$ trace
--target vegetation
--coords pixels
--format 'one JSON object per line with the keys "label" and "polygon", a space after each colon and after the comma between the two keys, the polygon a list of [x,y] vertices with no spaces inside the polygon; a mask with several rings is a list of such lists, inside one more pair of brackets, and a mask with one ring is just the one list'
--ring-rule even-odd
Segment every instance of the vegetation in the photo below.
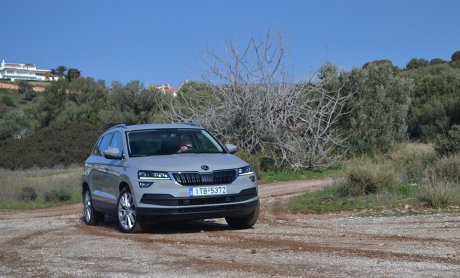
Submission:
{"label": "vegetation", "polygon": [[0,168],[13,169],[24,169],[37,167],[42,168],[51,168],[57,165],[61,165],[68,166],[76,163],[81,165],[90,152],[96,140],[102,131],[101,127],[83,123],[74,122],[70,124],[57,124],[40,130],[31,135],[20,140],[11,139],[0,141],[0,151],[2,155],[0,162]]}
{"label": "vegetation", "polygon": [[23,209],[42,208],[64,204],[77,203],[81,202],[81,191],[80,178],[83,167],[71,166],[67,168],[59,167],[48,169],[33,169],[12,171],[10,170],[0,170],[0,209]]}
{"label": "vegetation", "polygon": [[341,211],[354,211],[359,210],[365,213],[376,213],[380,214],[393,207],[397,212],[405,211],[406,205],[409,209],[417,203],[417,199],[412,196],[418,191],[416,187],[409,185],[403,184],[395,187],[395,191],[361,196],[345,196],[341,195],[342,189],[340,185],[334,185],[318,191],[309,192],[292,199],[286,204],[284,208],[277,209],[286,209],[295,213],[317,214],[328,213],[333,213]]}
{"label": "vegetation", "polygon": [[222,141],[231,141],[249,154],[260,154],[271,159],[274,166],[295,169],[310,169],[328,166],[336,162],[343,150],[341,143],[344,137],[337,125],[342,115],[342,109],[351,93],[340,92],[339,87],[335,86],[336,80],[328,73],[329,67],[322,68],[319,77],[308,77],[301,81],[293,82],[287,77],[284,64],[285,54],[283,42],[279,40],[272,40],[270,32],[262,39],[251,39],[245,48],[241,53],[235,43],[228,43],[226,54],[210,53],[204,58],[210,66],[209,73],[205,78],[208,83],[207,90],[197,93],[181,94],[178,100],[170,104],[169,118],[173,121],[194,121],[204,126]]}
{"label": "vegetation", "polygon": [[399,76],[399,69],[393,65],[390,61],[374,61],[365,65],[360,69],[354,69],[348,73],[343,73],[340,77],[343,86],[342,91],[346,93],[354,92],[353,96],[347,104],[346,107],[347,116],[343,117],[341,123],[348,137],[347,143],[352,154],[363,154],[380,153],[388,151],[394,144],[402,142],[407,139],[407,118],[413,84],[412,80],[403,78]]}
{"label": "vegetation", "polygon": [[342,174],[343,170],[340,166],[335,166],[320,170],[280,170],[282,171],[271,170],[263,173],[261,177],[261,183],[267,183],[281,181],[299,180],[306,179],[313,179],[334,178],[338,177]]}
{"label": "vegetation", "polygon": [[409,133],[412,138],[420,139],[427,142],[432,141],[439,136],[445,136],[452,125],[460,123],[460,68],[455,68],[448,64],[438,64],[412,70],[408,70],[401,73],[402,77],[411,79],[414,83],[414,88],[411,92],[411,97],[412,103],[409,110]]}
{"label": "vegetation", "polygon": [[460,125],[453,125],[451,128],[448,132],[446,137],[438,136],[435,148],[438,154],[442,155],[446,155],[460,153]]}
{"label": "vegetation", "polygon": [[[262,40],[252,39],[241,52],[235,43],[228,43],[226,54],[210,53],[206,58],[210,67],[203,81],[192,81],[182,87],[178,97],[163,94],[152,86],[147,88],[140,81],[132,81],[125,84],[114,82],[108,87],[104,81],[82,76],[78,69],[59,66],[51,72],[62,79],[48,83],[44,92],[34,92],[32,82],[17,82],[18,90],[0,89],[0,136],[1,168],[10,169],[52,168],[57,165],[81,164],[103,128],[120,123],[142,123],[184,121],[195,121],[206,127],[222,141],[237,144],[240,150],[238,155],[252,164],[260,179],[266,182],[299,178],[318,178],[331,175],[344,177],[331,187],[296,199],[299,203],[288,207],[294,211],[308,211],[310,203],[332,204],[343,209],[394,206],[400,203],[415,204],[420,202],[433,208],[458,204],[458,178],[460,142],[460,51],[453,53],[449,62],[441,59],[412,58],[402,70],[387,60],[373,61],[347,71],[340,71],[335,65],[328,63],[321,67],[317,73],[300,81],[289,80],[284,63],[286,52],[282,40],[273,40],[269,32]],[[61,202],[69,198],[68,185],[40,190],[30,185],[16,185],[15,200],[33,203],[51,201]],[[327,168],[344,163],[342,167]],[[317,211],[331,211],[325,208]]]}
{"label": "vegetation", "polygon": [[[320,191],[306,193],[289,201],[285,208],[293,212],[302,213],[329,213],[344,210],[373,210],[377,212],[394,208],[398,211],[411,211],[412,207],[443,208],[451,206],[458,207],[460,203],[460,155],[436,158],[433,147],[429,145],[417,144],[404,144],[396,146],[386,158],[381,156],[370,158],[354,159],[346,163],[344,176],[332,185]],[[412,166],[410,162],[419,159],[418,165]]]}

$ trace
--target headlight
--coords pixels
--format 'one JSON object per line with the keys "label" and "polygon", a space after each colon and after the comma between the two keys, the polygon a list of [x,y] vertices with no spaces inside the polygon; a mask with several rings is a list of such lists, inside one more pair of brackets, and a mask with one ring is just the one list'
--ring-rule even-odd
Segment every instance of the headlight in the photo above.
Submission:
{"label": "headlight", "polygon": [[241,176],[249,175],[254,174],[253,168],[249,165],[238,169],[238,175]]}
{"label": "headlight", "polygon": [[151,179],[160,180],[166,180],[170,179],[169,175],[167,172],[153,171],[147,171],[142,170],[138,171],[138,178],[142,180],[146,179],[151,180]]}

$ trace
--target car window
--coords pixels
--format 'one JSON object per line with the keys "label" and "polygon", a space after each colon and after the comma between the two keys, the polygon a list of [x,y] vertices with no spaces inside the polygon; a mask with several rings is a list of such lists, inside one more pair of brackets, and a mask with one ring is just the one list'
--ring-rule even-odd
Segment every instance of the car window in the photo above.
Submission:
{"label": "car window", "polygon": [[121,156],[123,156],[124,150],[124,148],[122,136],[120,132],[115,132],[111,141],[110,147],[113,148],[115,147],[119,149],[120,151]]}
{"label": "car window", "polygon": [[104,137],[102,139],[98,149],[99,149],[99,155],[103,156],[103,151],[107,150],[110,146],[110,143],[113,136],[113,133],[111,133],[104,135]]}
{"label": "car window", "polygon": [[205,132],[195,133],[195,137],[202,152],[222,152],[222,150],[221,146],[214,143],[215,141],[214,139],[209,133]]}
{"label": "car window", "polygon": [[131,156],[163,155],[167,155],[179,153],[221,153],[225,151],[220,144],[208,133],[204,130],[196,129],[159,129],[157,130],[150,130],[132,131],[128,133],[129,151]]}

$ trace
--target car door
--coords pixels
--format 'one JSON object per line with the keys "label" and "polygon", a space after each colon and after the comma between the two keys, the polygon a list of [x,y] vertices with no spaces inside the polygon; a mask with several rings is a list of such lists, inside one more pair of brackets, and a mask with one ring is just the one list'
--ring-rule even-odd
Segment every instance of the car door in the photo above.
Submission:
{"label": "car door", "polygon": [[124,173],[124,156],[125,152],[123,136],[120,132],[115,132],[113,135],[109,149],[110,148],[118,148],[119,152],[119,158],[106,158],[106,162],[105,166],[106,168],[104,181],[102,184],[103,188],[101,189],[108,194],[110,204],[113,210],[114,208],[115,210],[119,191],[119,186],[122,180],[122,177]]}
{"label": "car door", "polygon": [[105,187],[107,167],[107,159],[103,155],[103,151],[107,150],[110,146],[111,140],[112,142],[113,133],[108,133],[103,136],[100,140],[100,142],[94,151],[87,163],[90,168],[89,180],[91,185],[93,202],[96,207],[103,210],[107,208],[107,204],[110,203],[110,195],[105,191]]}

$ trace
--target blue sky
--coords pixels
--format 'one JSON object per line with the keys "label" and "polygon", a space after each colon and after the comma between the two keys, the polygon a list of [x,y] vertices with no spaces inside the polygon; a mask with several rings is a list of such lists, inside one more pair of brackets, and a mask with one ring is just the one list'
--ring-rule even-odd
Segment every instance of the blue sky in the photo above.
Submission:
{"label": "blue sky", "polygon": [[48,69],[63,65],[80,69],[83,75],[106,80],[108,86],[114,79],[124,83],[132,80],[140,80],[147,85],[165,83],[177,86],[185,79],[200,80],[200,57],[208,50],[222,51],[225,43],[231,40],[243,46],[251,36],[260,37],[270,28],[280,32],[288,46],[287,68],[291,76],[299,80],[328,61],[346,70],[373,60],[388,59],[401,68],[412,58],[439,58],[450,60],[452,53],[460,49],[460,1],[452,0],[366,0],[326,0],[322,1],[282,0],[234,0],[230,1],[208,0],[129,1],[103,0],[83,0],[73,1],[51,0],[16,0],[2,2],[0,9],[1,24],[0,57],[8,62],[33,63],[40,68]]}

